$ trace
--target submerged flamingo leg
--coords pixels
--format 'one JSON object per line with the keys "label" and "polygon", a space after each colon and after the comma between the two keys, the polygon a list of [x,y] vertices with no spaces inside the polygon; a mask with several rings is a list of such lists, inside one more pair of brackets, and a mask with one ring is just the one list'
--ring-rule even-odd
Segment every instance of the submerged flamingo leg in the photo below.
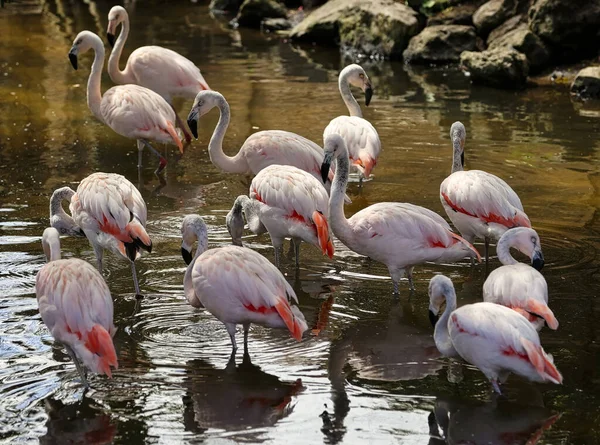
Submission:
{"label": "submerged flamingo leg", "polygon": [[236,325],[232,323],[226,323],[225,325],[229,334],[231,340],[233,352],[234,353],[238,350],[237,345],[235,337],[236,331]]}
{"label": "submerged flamingo leg", "polygon": [[244,354],[247,354],[248,352],[248,335],[249,331],[250,323],[246,323],[243,327],[244,327]]}
{"label": "submerged flamingo leg", "polygon": [[138,140],[159,158],[159,164],[156,170],[155,169],[155,174],[158,175],[161,173],[167,164],[167,160],[154,148],[151,146],[149,142],[143,139]]}
{"label": "submerged flamingo leg", "polygon": [[145,297],[141,294],[140,290],[136,272],[135,263],[131,260],[131,265],[132,275],[134,283],[136,295],[136,299],[142,299]]}
{"label": "submerged flamingo leg", "polygon": [[89,384],[86,377],[87,372],[83,369],[77,357],[71,347],[67,345],[65,345],[66,350],[68,354],[74,363],[81,379],[82,383],[83,384],[85,388],[89,388]]}

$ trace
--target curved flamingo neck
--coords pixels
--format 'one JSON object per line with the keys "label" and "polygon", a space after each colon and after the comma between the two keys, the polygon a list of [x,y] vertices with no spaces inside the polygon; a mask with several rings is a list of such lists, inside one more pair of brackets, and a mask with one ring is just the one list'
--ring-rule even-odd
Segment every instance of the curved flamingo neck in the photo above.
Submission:
{"label": "curved flamingo neck", "polygon": [[360,107],[358,103],[352,94],[349,83],[348,78],[349,73],[343,73],[339,79],[339,90],[341,94],[343,100],[349,112],[350,116],[363,117],[362,112]]}
{"label": "curved flamingo neck", "polygon": [[128,16],[125,16],[125,18],[121,24],[122,28],[114,47],[109,57],[107,69],[110,77],[113,82],[117,84],[125,84],[136,83],[136,79],[129,73],[129,68],[126,64],[125,70],[121,71],[119,68],[119,63],[122,52],[129,33],[130,25]]}
{"label": "curved flamingo neck", "polygon": [[262,232],[261,227],[261,222],[259,216],[258,201],[249,198],[248,196],[242,195],[235,201],[234,205],[236,204],[240,205],[243,210],[248,226],[249,230],[254,233],[258,233]]}
{"label": "curved flamingo neck", "polygon": [[496,250],[497,250],[497,255],[500,262],[504,265],[509,265],[518,264],[518,261],[512,256],[510,252],[510,248],[512,245],[513,240],[512,236],[508,235],[509,236],[502,236],[498,242]]}
{"label": "curved flamingo neck", "polygon": [[444,312],[437,322],[434,331],[434,339],[436,346],[442,355],[449,357],[456,356],[457,352],[454,347],[448,331],[448,323],[450,315],[456,308],[456,296],[453,289],[448,289],[445,294],[446,300],[446,308]]}
{"label": "curved flamingo neck", "polygon": [[198,245],[194,257],[187,267],[184,277],[184,293],[189,303],[196,307],[195,301],[199,300],[195,293],[192,277],[195,263],[198,257],[208,249],[208,238],[205,230],[201,230],[200,228],[193,228],[198,241]]}
{"label": "curved flamingo neck", "polygon": [[345,244],[352,244],[352,229],[345,216],[344,211],[344,205],[349,174],[349,162],[347,149],[341,144],[337,158],[337,164],[331,189],[329,206],[330,216],[330,224],[335,235]]}
{"label": "curved flamingo neck", "polygon": [[42,240],[42,244],[44,252],[48,261],[55,261],[61,259],[60,242],[57,232],[49,233],[45,230]]}
{"label": "curved flamingo neck", "polygon": [[461,144],[460,138],[454,136],[452,141],[453,147],[453,160],[451,173],[464,170],[463,164],[464,160],[463,150]]}
{"label": "curved flamingo neck", "polygon": [[94,37],[92,47],[95,52],[95,56],[88,81],[87,90],[87,100],[88,106],[92,112],[100,121],[104,122],[100,109],[102,99],[101,88],[101,75],[104,63],[105,51],[104,46],[101,40],[98,36]]}
{"label": "curved flamingo neck", "polygon": [[65,212],[62,206],[62,202],[65,200],[71,202],[72,197],[76,192],[68,187],[63,187],[54,191],[50,200],[50,220],[51,226],[55,226],[58,221],[65,225],[72,228],[77,226],[72,217]]}
{"label": "curved flamingo neck", "polygon": [[241,155],[241,150],[233,157],[227,156],[223,151],[223,142],[226,131],[230,122],[230,106],[222,95],[218,100],[217,105],[220,112],[219,120],[208,145],[209,155],[212,163],[223,171],[234,173],[248,173],[249,167]]}

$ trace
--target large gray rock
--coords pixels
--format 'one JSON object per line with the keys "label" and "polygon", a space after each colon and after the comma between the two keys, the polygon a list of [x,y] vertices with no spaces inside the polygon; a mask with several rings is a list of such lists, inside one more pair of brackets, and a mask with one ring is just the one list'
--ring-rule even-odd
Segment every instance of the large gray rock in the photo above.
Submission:
{"label": "large gray rock", "polygon": [[311,13],[290,31],[290,38],[297,40],[323,43],[328,44],[335,43],[346,49],[350,49],[368,55],[374,55],[392,58],[400,58],[410,39],[419,32],[418,14],[408,6],[392,0],[331,0]]}
{"label": "large gray rock", "polygon": [[517,28],[523,23],[527,23],[527,17],[521,14],[512,17],[490,32],[487,39],[487,45],[490,46],[493,42],[495,40],[512,31]]}
{"label": "large gray rock", "polygon": [[530,31],[527,23],[522,23],[519,27],[498,38],[491,43],[488,49],[507,47],[511,47],[524,54],[527,58],[531,73],[536,73],[547,65],[550,57],[550,53],[542,40]]}
{"label": "large gray rock", "polygon": [[556,50],[557,55],[567,58],[574,58],[581,54],[590,53],[600,48],[600,0],[536,0],[529,11],[529,25],[531,30],[542,39],[550,43]]}
{"label": "large gray rock", "polygon": [[517,0],[490,0],[477,9],[472,18],[474,24],[477,29],[479,35],[483,36],[487,36],[489,32],[503,23],[510,17],[515,14],[518,4]]}
{"label": "large gray rock", "polygon": [[210,10],[216,12],[220,12],[237,13],[243,0],[211,0],[209,7]]}
{"label": "large gray rock", "polygon": [[469,26],[473,24],[472,17],[474,13],[478,8],[478,3],[464,3],[466,4],[461,4],[447,8],[431,17],[427,21],[427,26],[446,25],[465,25]]}
{"label": "large gray rock", "polygon": [[469,72],[472,82],[493,86],[499,88],[516,89],[525,87],[529,69],[527,59],[525,55],[511,48],[495,48],[497,49],[488,50],[481,52],[472,52],[466,51],[461,54],[460,61],[462,68]]}
{"label": "large gray rock", "polygon": [[571,86],[571,93],[583,99],[600,99],[600,66],[595,66],[591,67],[587,67],[579,71]]}
{"label": "large gray rock", "polygon": [[274,0],[244,0],[235,19],[240,26],[260,28],[262,21],[266,18],[286,18],[287,14],[287,10],[282,4]]}
{"label": "large gray rock", "polygon": [[463,51],[471,51],[476,49],[476,36],[474,28],[470,26],[454,25],[440,25],[427,27],[420,33],[411,39],[407,48],[402,54],[406,62],[413,63],[458,62],[460,55]]}
{"label": "large gray rock", "polygon": [[262,21],[261,26],[261,30],[266,31],[273,32],[287,30],[292,27],[290,21],[284,18],[269,18]]}

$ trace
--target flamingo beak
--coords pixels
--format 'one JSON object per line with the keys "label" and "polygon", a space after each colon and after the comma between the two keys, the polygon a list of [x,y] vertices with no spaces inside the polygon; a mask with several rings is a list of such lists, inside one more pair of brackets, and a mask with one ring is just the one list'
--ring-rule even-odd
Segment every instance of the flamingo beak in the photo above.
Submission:
{"label": "flamingo beak", "polygon": [[193,258],[191,252],[186,249],[186,248],[182,246],[181,248],[181,252],[184,262],[185,260],[186,265],[188,265],[192,262]]}
{"label": "flamingo beak", "polygon": [[114,48],[115,40],[115,35],[109,32],[107,32],[106,36],[109,43],[112,49],[113,46]]}
{"label": "flamingo beak", "polygon": [[368,106],[369,106],[371,99],[373,95],[373,90],[371,85],[369,81],[366,85],[365,92],[365,105]]}
{"label": "flamingo beak", "polygon": [[544,260],[543,253],[539,250],[535,250],[532,259],[532,265],[536,270],[541,271],[544,265]]}
{"label": "flamingo beak", "polygon": [[464,163],[464,150],[461,154],[461,164],[464,168],[465,161]]}
{"label": "flamingo beak", "polygon": [[328,180],[330,168],[333,156],[333,153],[329,152],[326,152],[324,158],[321,168],[321,176],[324,184]]}
{"label": "flamingo beak", "polygon": [[190,130],[195,138],[198,139],[198,132],[197,128],[198,116],[198,111],[194,108],[193,107],[189,114],[187,119],[187,123],[190,129]]}
{"label": "flamingo beak", "polygon": [[108,21],[108,25],[106,37],[111,47],[114,47],[115,39],[115,33],[117,25],[116,21],[117,20],[113,19]]}
{"label": "flamingo beak", "polygon": [[78,68],[77,49],[74,45],[69,52],[68,55],[70,61],[72,66],[76,71]]}
{"label": "flamingo beak", "polygon": [[439,317],[437,316],[430,308],[428,312],[429,316],[429,319],[433,327],[435,327]]}

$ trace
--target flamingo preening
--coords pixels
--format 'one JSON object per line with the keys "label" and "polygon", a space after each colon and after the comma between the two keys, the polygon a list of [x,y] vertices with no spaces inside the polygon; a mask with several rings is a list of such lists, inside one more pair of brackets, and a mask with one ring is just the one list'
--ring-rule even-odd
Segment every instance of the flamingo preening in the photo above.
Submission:
{"label": "flamingo preening", "polygon": [[518,196],[506,182],[496,176],[481,170],[474,170],[464,171],[464,147],[466,135],[466,130],[463,124],[457,121],[451,126],[450,135],[453,146],[453,156],[452,173],[442,183],[440,187],[440,198],[443,206],[449,218],[465,239],[471,243],[477,238],[485,239],[485,257],[487,265],[489,253],[489,241],[498,240],[506,230],[515,227],[531,227],[530,220],[524,212],[522,204]]}
{"label": "flamingo preening", "polygon": [[398,294],[398,282],[407,271],[410,287],[414,289],[412,274],[413,266],[427,262],[448,262],[457,261],[468,256],[480,258],[475,248],[468,242],[451,231],[449,226],[442,217],[425,208],[407,203],[384,202],[368,206],[347,219],[344,214],[344,194],[348,183],[349,165],[348,154],[344,140],[338,134],[331,134],[325,140],[323,171],[326,175],[330,164],[336,157],[337,165],[330,196],[329,222],[335,236],[351,250],[381,262],[387,266],[394,284],[394,292]]}
{"label": "flamingo preening", "polygon": [[95,34],[89,31],[82,31],[77,36],[69,53],[69,58],[74,69],[78,68],[78,55],[86,52],[90,49],[94,50],[95,56],[87,86],[87,100],[89,108],[96,117],[120,135],[137,140],[138,154],[138,167],[141,168],[143,147],[146,147],[159,157],[159,165],[155,173],[160,174],[168,162],[155,148],[151,146],[149,141],[176,144],[183,154],[183,145],[175,128],[176,116],[171,106],[158,94],[147,88],[132,84],[116,86],[109,89],[102,96],[101,89],[101,75],[104,63],[105,50],[101,39]]}
{"label": "flamingo preening", "polygon": [[[503,265],[490,273],[483,286],[483,301],[504,305],[517,311],[530,321],[538,331],[544,326],[544,320],[551,329],[556,330],[559,324],[552,311],[548,306],[548,289],[546,281],[540,271],[544,264],[544,259],[538,234],[531,228],[518,227],[506,231],[500,238],[497,245],[498,258]],[[532,266],[517,262],[510,253],[511,246],[531,258]]]}
{"label": "flamingo preening", "polygon": [[[204,307],[225,325],[231,339],[233,351],[238,350],[235,336],[237,323],[244,326],[244,349],[247,353],[248,332],[251,323],[273,328],[287,328],[295,339],[301,341],[303,333],[308,327],[304,316],[297,306],[289,304],[291,300],[298,302],[295,292],[278,269],[259,253],[240,246],[229,246],[208,250],[207,228],[202,218],[196,215],[187,215],[183,221],[181,231],[183,240],[181,250],[183,258],[188,265],[184,278],[184,293],[189,303],[195,308]],[[191,251],[196,240],[199,244],[193,257]]]}
{"label": "flamingo preening", "polygon": [[[459,356],[481,370],[490,381],[495,391],[501,395],[499,383],[504,383],[511,372],[536,382],[549,382],[561,384],[564,379],[553,362],[553,358],[543,350],[537,331],[529,321],[519,313],[502,305],[486,302],[471,304],[456,308],[456,294],[451,280],[443,275],[438,275],[431,279],[429,286],[429,296],[430,300],[429,311],[431,321],[435,325],[434,340],[440,352],[447,357]],[[440,308],[445,300],[446,308],[438,321]]]}
{"label": "flamingo preening", "polygon": [[275,251],[276,266],[280,267],[280,254],[285,237],[292,237],[295,250],[296,267],[299,267],[299,253],[301,240],[319,247],[324,254],[332,258],[334,253],[334,248],[328,223],[329,208],[328,195],[324,187],[314,176],[293,166],[281,165],[271,165],[260,171],[251,183],[249,196],[242,195],[237,198],[226,219],[228,229],[235,245],[242,245],[241,237],[244,225],[242,211],[245,216],[251,230],[258,234],[268,231]]}
{"label": "flamingo preening", "polygon": [[324,130],[324,140],[331,134],[339,134],[345,141],[352,166],[360,171],[360,181],[369,177],[372,170],[376,165],[381,149],[381,144],[378,133],[370,122],[363,118],[361,109],[350,89],[350,85],[360,88],[365,92],[365,105],[369,105],[373,92],[370,80],[362,67],[356,64],[351,64],[343,69],[338,78],[339,88],[342,98],[348,109],[350,116],[339,116],[333,119]]}
{"label": "flamingo preening", "polygon": [[[159,94],[172,106],[172,97],[179,96],[191,99],[200,91],[210,89],[197,66],[187,58],[172,50],[159,46],[147,46],[139,47],[130,54],[124,70],[120,70],[119,61],[130,30],[129,16],[126,10],[120,6],[113,6],[109,12],[108,19],[107,38],[113,49],[110,55],[107,68],[112,81],[117,84],[135,84],[149,89]],[[174,110],[177,123],[184,133],[187,142],[191,141],[191,136],[187,131],[184,124]],[[115,42],[116,29],[120,23],[122,27],[121,32]]]}
{"label": "flamingo preening", "polygon": [[112,339],[116,331],[113,321],[113,303],[109,289],[100,273],[88,263],[79,259],[61,259],[59,233],[55,228],[48,228],[43,232],[42,241],[43,248],[49,262],[40,269],[36,277],[35,291],[42,319],[56,341],[64,345],[69,355],[74,362],[83,383],[87,388],[86,372],[80,366],[80,361],[93,372],[111,377],[111,367],[118,368],[117,357]]}
{"label": "flamingo preening", "polygon": [[[141,250],[152,251],[152,242],[145,228],[147,213],[146,205],[141,195],[135,186],[123,176],[117,174],[97,172],[83,179],[75,191],[68,187],[56,189],[50,200],[50,224],[64,234],[85,234],[93,248],[97,259],[98,270],[102,273],[103,250],[108,249],[130,261],[137,299],[141,297],[134,261],[141,256]],[[69,200],[71,216],[66,213],[62,207],[62,200]]]}

